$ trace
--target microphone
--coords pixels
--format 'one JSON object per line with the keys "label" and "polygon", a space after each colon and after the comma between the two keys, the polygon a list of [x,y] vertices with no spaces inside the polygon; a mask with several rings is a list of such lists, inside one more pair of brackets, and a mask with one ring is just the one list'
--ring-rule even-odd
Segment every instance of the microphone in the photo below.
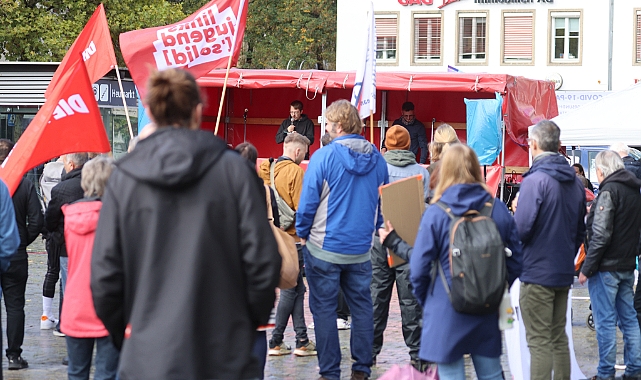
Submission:
{"label": "microphone", "polygon": [[249,109],[245,108],[243,117],[246,122],[247,119],[248,110]]}

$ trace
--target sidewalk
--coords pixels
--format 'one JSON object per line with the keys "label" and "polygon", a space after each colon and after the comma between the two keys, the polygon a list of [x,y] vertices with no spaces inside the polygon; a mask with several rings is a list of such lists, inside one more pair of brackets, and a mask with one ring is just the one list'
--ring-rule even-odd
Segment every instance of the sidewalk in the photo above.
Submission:
{"label": "sidewalk", "polygon": [[[42,283],[46,269],[46,256],[41,238],[29,247],[29,277],[26,293],[26,306],[25,341],[23,347],[23,356],[29,363],[29,369],[14,371],[7,371],[7,359],[2,355],[2,366],[5,379],[66,379],[66,367],[60,363],[66,354],[65,338],[54,337],[51,330],[40,330],[39,325],[42,308]],[[383,350],[377,358],[377,365],[372,368],[372,379],[376,379],[394,364],[409,364],[409,355],[402,336],[400,311],[396,294],[394,290],[388,324],[385,335]],[[587,328],[585,321],[588,314],[589,301],[584,299],[573,300],[573,324],[574,344],[577,358],[582,371],[589,377],[595,374],[598,356],[595,332]],[[319,377],[317,357],[296,357],[292,355],[277,357],[268,357],[265,372],[265,379],[315,379]],[[349,350],[350,330],[339,331],[343,359],[341,364],[342,378],[348,379],[351,372],[351,356]],[[285,343],[292,346],[295,341],[295,335],[290,323],[285,332]],[[2,306],[3,349],[7,347],[5,334],[6,314]],[[623,346],[620,332],[619,337],[617,363],[622,363]],[[502,361],[506,379],[511,378],[507,364],[507,357],[503,354]],[[587,297],[587,288],[574,290],[575,297]],[[469,359],[465,364],[469,379],[475,379]],[[312,320],[306,299],[305,304],[306,312],[305,317],[308,325]],[[57,287],[53,310],[57,312],[58,302],[58,289]],[[310,339],[315,341],[314,330],[308,330]],[[268,339],[272,333],[268,330]],[[617,375],[622,376],[622,370]]]}

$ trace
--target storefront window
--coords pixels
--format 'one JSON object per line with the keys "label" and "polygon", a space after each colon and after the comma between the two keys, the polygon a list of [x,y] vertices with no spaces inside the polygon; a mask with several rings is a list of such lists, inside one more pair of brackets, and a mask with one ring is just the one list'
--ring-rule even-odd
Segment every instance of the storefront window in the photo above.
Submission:
{"label": "storefront window", "polygon": [[[114,159],[118,159],[126,154],[131,137],[125,114],[124,108],[120,107],[113,108],[101,108],[101,113],[111,147],[112,152]],[[137,135],[138,127],[137,123],[138,113],[138,109],[134,107],[128,107],[130,117],[134,136]]]}

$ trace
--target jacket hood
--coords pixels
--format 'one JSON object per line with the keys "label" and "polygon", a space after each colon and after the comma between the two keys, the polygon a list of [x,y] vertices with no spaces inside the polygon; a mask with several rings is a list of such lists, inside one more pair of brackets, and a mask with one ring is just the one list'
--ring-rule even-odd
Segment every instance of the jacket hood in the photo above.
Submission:
{"label": "jacket hood", "polygon": [[351,134],[352,135],[343,136],[335,138],[330,146],[334,147],[334,151],[337,155],[338,159],[348,172],[355,175],[364,175],[375,169],[377,161],[380,157],[380,155],[373,145],[359,135]]}
{"label": "jacket hood", "polygon": [[227,148],[225,144],[210,132],[199,130],[194,131],[182,128],[175,128],[167,127],[159,130],[138,143],[133,151],[117,162],[116,166],[126,174],[140,181],[146,182],[161,187],[177,187],[189,185],[199,179],[221,156]]}
{"label": "jacket hood", "polygon": [[[278,176],[279,172],[290,165],[296,165],[296,163],[290,159],[285,159],[277,162],[274,168],[274,176]],[[264,160],[259,166],[259,170],[261,178],[265,178],[270,179],[270,168],[271,164],[268,160]],[[276,162],[276,159],[273,160]]]}
{"label": "jacket hood", "polygon": [[601,189],[605,184],[612,182],[617,182],[632,188],[638,189],[641,188],[641,180],[638,179],[635,174],[630,171],[626,169],[619,169],[608,176],[604,179],[600,185]]}
{"label": "jacket hood", "polygon": [[563,156],[559,154],[555,154],[553,155],[547,156],[535,161],[529,171],[523,174],[523,178],[536,172],[543,172],[560,182],[571,182],[576,180],[576,174],[574,170]]}
{"label": "jacket hood", "polygon": [[65,229],[70,231],[78,235],[85,235],[93,233],[96,230],[99,217],[100,210],[102,206],[102,202],[98,200],[91,201],[81,201],[70,204],[64,205],[61,207],[65,216]]}
{"label": "jacket hood", "polygon": [[443,194],[440,200],[451,208],[454,215],[462,215],[470,209],[480,210],[485,202],[489,201],[491,197],[489,193],[479,184],[460,184],[449,187]]}
{"label": "jacket hood", "polygon": [[383,156],[387,163],[391,165],[399,167],[403,167],[407,166],[411,164],[416,164],[416,155],[412,152],[408,150],[388,150]]}

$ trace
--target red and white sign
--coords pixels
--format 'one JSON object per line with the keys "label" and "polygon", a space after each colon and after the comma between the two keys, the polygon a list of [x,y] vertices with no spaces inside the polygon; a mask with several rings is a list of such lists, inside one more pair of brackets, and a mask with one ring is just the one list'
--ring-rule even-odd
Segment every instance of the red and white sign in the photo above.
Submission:
{"label": "red and white sign", "polygon": [[82,31],[71,46],[55,73],[45,93],[45,99],[49,98],[53,90],[58,84],[63,74],[68,72],[71,65],[73,65],[79,54],[81,54],[86,66],[91,84],[103,77],[113,67],[117,64],[113,46],[111,39],[103,4],[100,4]]}
{"label": "red and white sign", "polygon": [[146,82],[151,70],[164,70],[170,68],[184,68],[197,78],[217,68],[226,67],[229,57],[233,53],[232,66],[237,61],[240,50],[246,22],[246,0],[212,0],[195,13],[183,20],[171,25],[132,31],[120,35],[121,52],[143,99],[146,92]]}
{"label": "red and white sign", "polygon": [[104,153],[110,151],[110,146],[103,123],[93,91],[86,67],[79,52],[74,62],[66,66],[68,71],[61,73],[57,84],[53,89],[42,108],[38,112],[10,153],[0,168],[0,175],[13,195],[23,176],[30,169],[51,159],[64,154],[80,152],[95,152]]}

